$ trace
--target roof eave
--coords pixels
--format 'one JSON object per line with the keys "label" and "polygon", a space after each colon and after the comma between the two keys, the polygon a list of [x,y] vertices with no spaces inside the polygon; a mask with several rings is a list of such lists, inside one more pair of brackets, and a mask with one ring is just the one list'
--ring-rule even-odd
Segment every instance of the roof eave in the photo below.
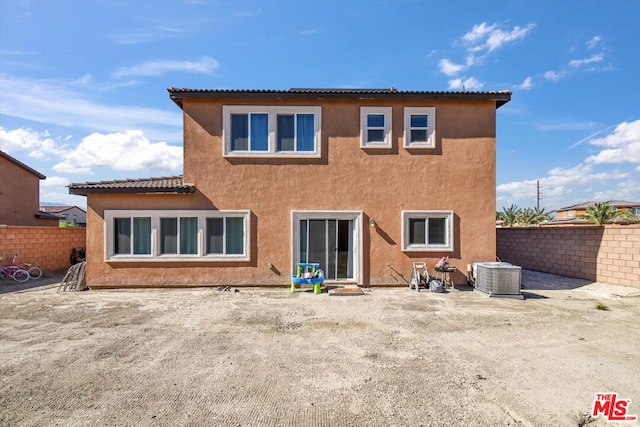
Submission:
{"label": "roof eave", "polygon": [[349,92],[321,90],[314,91],[310,90],[306,91],[301,90],[285,91],[215,91],[168,88],[170,99],[176,103],[182,110],[184,98],[206,99],[228,98],[235,99],[253,98],[274,99],[307,99],[311,98],[320,99],[380,99],[384,100],[405,99],[419,99],[454,100],[491,100],[496,102],[496,109],[510,101],[512,93],[508,91],[486,92],[419,92],[405,91],[373,92],[359,91]]}
{"label": "roof eave", "polygon": [[191,186],[178,188],[95,188],[77,187],[69,186],[69,193],[75,195],[87,196],[89,194],[191,194],[195,192],[195,187]]}
{"label": "roof eave", "polygon": [[2,151],[0,151],[0,157],[4,157],[5,158],[9,161],[20,167],[30,173],[36,176],[41,180],[47,179],[46,178],[46,176],[25,164]]}

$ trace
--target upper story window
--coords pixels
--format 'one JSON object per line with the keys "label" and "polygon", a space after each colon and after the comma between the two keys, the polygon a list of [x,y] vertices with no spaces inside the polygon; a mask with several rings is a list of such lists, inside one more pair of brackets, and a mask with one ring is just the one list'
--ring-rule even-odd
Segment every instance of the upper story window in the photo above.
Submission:
{"label": "upper story window", "polygon": [[134,210],[121,210],[115,211],[107,210],[105,214],[106,233],[105,238],[105,261],[116,261],[249,261],[249,249],[250,211],[189,211],[150,210],[146,211]]}
{"label": "upper story window", "polygon": [[391,131],[391,115],[392,107],[361,107],[361,148],[392,148]]}
{"label": "upper story window", "polygon": [[223,107],[223,120],[224,156],[267,157],[320,157],[320,134],[321,108],[313,106],[238,106],[228,105]]}
{"label": "upper story window", "polygon": [[446,252],[454,250],[453,241],[453,211],[402,211],[402,217],[403,239],[403,251],[429,251]]}
{"label": "upper story window", "polygon": [[405,148],[435,148],[435,107],[405,107],[404,112],[404,144]]}

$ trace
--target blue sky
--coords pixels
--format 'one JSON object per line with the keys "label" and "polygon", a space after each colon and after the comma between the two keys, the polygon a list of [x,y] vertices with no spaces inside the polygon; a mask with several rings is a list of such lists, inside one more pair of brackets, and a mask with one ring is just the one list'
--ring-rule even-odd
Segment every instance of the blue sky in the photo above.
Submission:
{"label": "blue sky", "polygon": [[640,50],[639,1],[367,1],[56,1],[0,1],[0,148],[48,177],[41,184],[41,201],[87,206],[83,197],[69,195],[65,185],[76,182],[182,174],[182,121],[180,109],[168,99],[167,87],[257,89],[287,89],[292,87],[387,88],[410,90],[513,90],[512,101],[497,111],[497,209],[515,203],[524,207],[536,205],[536,180],[540,180],[543,207],[550,210],[588,200],[618,199],[640,201]]}

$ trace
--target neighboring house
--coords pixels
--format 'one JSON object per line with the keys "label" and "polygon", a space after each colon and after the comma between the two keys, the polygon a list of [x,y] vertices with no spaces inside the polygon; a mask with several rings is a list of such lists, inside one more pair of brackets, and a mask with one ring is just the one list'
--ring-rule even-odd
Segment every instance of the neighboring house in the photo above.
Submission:
{"label": "neighboring house", "polygon": [[457,280],[462,283],[468,262],[495,260],[496,110],[510,100],[512,92],[437,92],[382,89],[201,90],[169,88],[169,96],[184,112],[184,176],[70,184],[70,194],[87,195],[87,281],[90,287],[241,285],[287,285],[297,262],[319,262],[328,282],[364,285],[405,285],[410,281],[413,261],[427,261],[431,272],[436,261],[445,255],[458,268]]}
{"label": "neighboring house", "polygon": [[[548,222],[547,225],[572,224],[589,224],[588,220],[578,218],[581,215],[586,214],[587,208],[594,205],[599,202],[591,201],[590,201],[561,208],[556,211],[556,218],[552,221]],[[640,202],[631,202],[619,200],[611,200],[606,202],[616,209],[628,209],[636,215],[640,215]]]}
{"label": "neighboring house", "polygon": [[58,217],[39,210],[39,182],[47,177],[4,152],[0,150],[0,225],[38,226],[58,226]]}
{"label": "neighboring house", "polygon": [[41,211],[56,215],[60,218],[60,222],[74,223],[85,228],[86,224],[86,211],[76,206],[62,205],[46,205],[44,206],[40,206]]}

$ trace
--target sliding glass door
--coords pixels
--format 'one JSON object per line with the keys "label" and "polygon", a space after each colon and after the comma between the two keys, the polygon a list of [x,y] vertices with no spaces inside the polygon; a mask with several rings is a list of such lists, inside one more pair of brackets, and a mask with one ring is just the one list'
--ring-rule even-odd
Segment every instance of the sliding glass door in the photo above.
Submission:
{"label": "sliding glass door", "polygon": [[354,220],[350,219],[300,219],[298,224],[299,238],[299,262],[317,262],[325,274],[325,278],[329,280],[349,280],[354,279]]}

